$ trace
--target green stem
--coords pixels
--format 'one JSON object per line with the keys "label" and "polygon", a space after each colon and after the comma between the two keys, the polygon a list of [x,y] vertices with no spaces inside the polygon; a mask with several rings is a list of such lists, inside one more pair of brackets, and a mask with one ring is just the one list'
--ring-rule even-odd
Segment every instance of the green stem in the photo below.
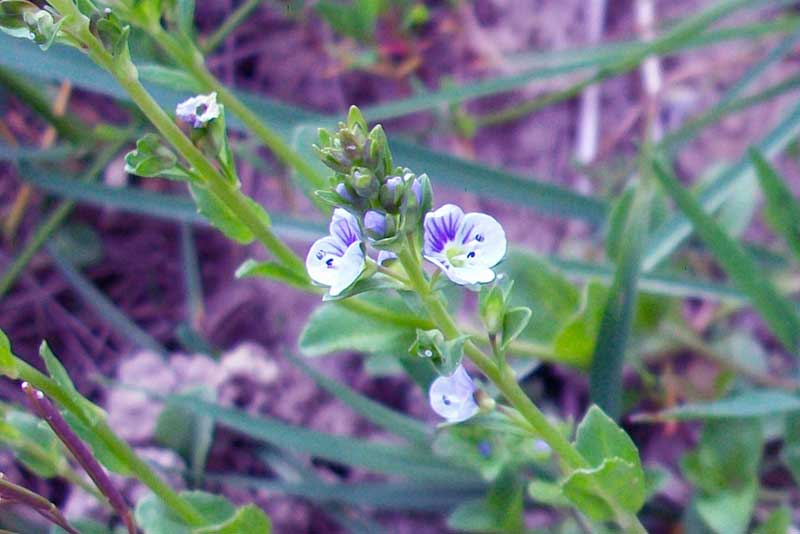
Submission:
{"label": "green stem", "polygon": [[[464,352],[469,358],[495,385],[507,400],[517,411],[536,434],[549,445],[554,452],[560,457],[568,473],[580,469],[586,469],[592,467],[580,453],[545,416],[520,387],[510,366],[500,367],[471,341],[464,344]],[[455,322],[436,293],[432,292],[427,281],[418,256],[407,246],[398,255],[400,261],[406,271],[412,286],[419,295],[433,321],[448,340],[462,335]],[[634,534],[647,533],[635,515],[619,508],[614,499],[607,495],[604,488],[595,486],[596,493],[602,496],[614,508],[616,520],[625,532]]]}
{"label": "green stem", "polygon": [[[587,462],[560,432],[549,422],[544,414],[537,408],[520,387],[510,368],[501,371],[491,357],[484,354],[473,342],[469,341],[464,346],[465,352],[473,363],[494,383],[507,399],[525,418],[548,445],[559,455],[570,471],[590,466]],[[435,293],[431,292],[418,258],[408,248],[404,248],[398,255],[400,261],[406,271],[412,286],[419,295],[431,318],[447,339],[454,339],[460,336],[461,332],[441,301]]]}
{"label": "green stem", "polygon": [[285,142],[278,133],[261,121],[256,113],[251,110],[230,90],[217,79],[206,67],[203,56],[193,43],[186,39],[179,40],[160,26],[146,29],[156,43],[177,63],[191,75],[208,91],[216,92],[220,101],[254,134],[268,147],[281,162],[303,175],[314,188],[325,188],[326,179],[318,173],[315,168]]}
{"label": "green stem", "polygon": [[[113,58],[86,26],[79,26],[76,37],[87,46],[90,57],[113,75],[135,103],[164,138],[174,146],[205,182],[203,185],[216,197],[233,211],[267,249],[286,266],[298,272],[305,272],[304,263],[286,244],[282,242],[262,220],[248,201],[247,197],[235,186],[231,185],[155,101],[139,81],[135,66],[130,61],[122,62]],[[60,5],[65,2],[56,2]],[[72,9],[77,11],[73,4]]]}
{"label": "green stem", "polygon": [[217,48],[222,42],[226,38],[261,4],[264,0],[247,0],[236,9],[215,32],[202,42],[201,50],[204,54],[208,54]]}
{"label": "green stem", "polygon": [[104,420],[92,421],[86,415],[83,407],[79,406],[72,396],[63,390],[59,384],[22,360],[15,357],[15,362],[18,378],[29,383],[35,388],[43,392],[86,425],[104,444],[115,457],[130,470],[132,474],[152,491],[170,508],[188,524],[194,526],[201,526],[208,523],[203,517],[190,503],[185,500],[160,478],[150,467],[147,463],[140,459],[126,442],[118,437],[114,433]]}

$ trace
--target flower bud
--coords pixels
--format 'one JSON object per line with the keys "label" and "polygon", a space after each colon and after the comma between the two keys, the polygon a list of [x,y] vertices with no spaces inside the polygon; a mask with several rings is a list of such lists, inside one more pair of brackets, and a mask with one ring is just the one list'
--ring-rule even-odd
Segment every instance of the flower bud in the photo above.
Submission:
{"label": "flower bud", "polygon": [[386,223],[387,219],[386,215],[373,210],[368,210],[364,216],[364,227],[368,234],[375,239],[380,239],[385,236],[387,224]]}
{"label": "flower bud", "polygon": [[379,184],[377,179],[374,174],[370,169],[362,167],[356,167],[353,171],[350,177],[350,184],[357,194],[363,198],[372,198],[378,191]]}
{"label": "flower bud", "polygon": [[494,286],[490,288],[484,288],[481,292],[479,298],[479,314],[489,334],[493,335],[499,333],[502,329],[506,306],[504,291],[498,286]]}
{"label": "flower bud", "polygon": [[396,212],[401,202],[404,190],[404,182],[402,178],[398,176],[391,176],[380,189],[380,201],[382,206],[389,212]]}
{"label": "flower bud", "polygon": [[348,202],[352,202],[354,201],[353,197],[347,187],[345,183],[338,183],[335,188],[335,192],[344,200]]}

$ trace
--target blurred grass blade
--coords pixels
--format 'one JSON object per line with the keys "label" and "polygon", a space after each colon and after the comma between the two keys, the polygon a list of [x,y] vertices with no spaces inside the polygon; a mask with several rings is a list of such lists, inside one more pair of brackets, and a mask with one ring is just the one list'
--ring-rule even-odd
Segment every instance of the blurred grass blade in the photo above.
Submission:
{"label": "blurred grass blade", "polygon": [[[398,163],[420,173],[427,172],[438,182],[479,195],[497,198],[533,207],[554,215],[583,218],[592,222],[602,222],[606,203],[530,177],[523,177],[434,151],[406,141],[396,139],[391,142],[391,149]],[[21,70],[28,75],[49,79],[57,76],[69,79],[78,87],[114,97],[124,101],[129,99],[111,77],[93,65],[81,53],[65,47],[54,47],[45,55],[29,43],[0,34],[0,46],[8,52],[0,55],[0,63]],[[296,126],[306,123],[330,124],[334,119],[274,102],[264,97],[237,93],[250,108],[278,131],[286,141],[290,141]],[[170,111],[186,95],[149,84],[148,88],[161,106]],[[241,129],[241,123],[231,116],[230,125]]]}
{"label": "blurred grass blade", "polygon": [[[68,200],[62,202],[51,211],[40,225],[35,230],[22,249],[16,256],[0,277],[0,298],[4,295],[14,284],[36,253],[67,217],[74,207],[74,201]],[[91,165],[78,180],[85,183],[95,180],[121,147],[121,143],[114,143],[102,151]]]}
{"label": "blurred grass blade", "polygon": [[102,318],[109,326],[141,348],[146,348],[164,356],[168,355],[166,349],[147,333],[127,317],[124,313],[87,279],[64,257],[54,247],[47,245],[47,250],[59,270],[70,285],[96,313],[98,317]]}
{"label": "blurred grass blade", "polygon": [[652,202],[652,187],[644,178],[637,185],[622,236],[615,275],[609,291],[599,328],[589,376],[591,401],[599,406],[610,417],[616,420],[620,418],[622,406],[622,372],[627,342],[630,332],[635,311],[641,256],[650,225],[650,214]]}
{"label": "blurred grass blade", "polygon": [[328,434],[301,427],[297,427],[266,416],[257,417],[240,410],[230,408],[188,397],[172,396],[169,401],[179,403],[188,409],[212,418],[221,424],[257,440],[299,453],[307,454],[343,464],[360,467],[376,472],[404,476],[410,479],[447,481],[455,484],[475,482],[477,475],[435,457],[432,452],[401,446],[369,442],[360,439]]}
{"label": "blurred grass blade", "polygon": [[736,418],[769,417],[800,412],[800,398],[788,393],[772,390],[751,390],[726,398],[706,403],[690,403],[653,414],[641,414],[634,417],[638,421],[695,420],[706,420]]}
{"label": "blurred grass blade", "polygon": [[714,218],[708,215],[698,201],[687,191],[681,185],[668,169],[660,162],[656,161],[653,167],[656,177],[667,194],[673,199],[680,210],[688,219],[691,225],[736,286],[745,294],[771,330],[789,352],[796,356],[796,352],[800,338],[800,323],[795,306],[781,295],[778,292],[756,263],[737,242],[725,233]]}
{"label": "blurred grass blade", "polygon": [[794,48],[800,38],[800,30],[796,30],[784,39],[763,58],[751,66],[747,70],[723,95],[716,104],[704,112],[701,116],[690,122],[689,127],[681,128],[680,132],[668,136],[662,141],[661,146],[666,147],[669,153],[673,153],[681,148],[686,142],[690,141],[702,126],[721,119],[731,110],[736,99],[766,71],[769,67],[785,58]]}
{"label": "blurred grass blade", "polygon": [[[739,304],[747,302],[747,297],[734,287],[710,281],[667,273],[640,273],[639,280],[639,290],[643,292],[677,298],[698,298]],[[606,282],[610,282],[614,275],[614,269],[612,265],[592,263],[574,260],[567,260],[551,256],[546,258],[549,263],[569,278],[575,280],[587,280],[593,278]]]}
{"label": "blurred grass blade", "polygon": [[59,145],[48,149],[44,149],[32,147],[27,147],[11,146],[0,142],[0,161],[18,161],[22,160],[33,161],[60,161],[80,155],[81,150],[76,146]]}
{"label": "blurred grass blade", "polygon": [[[666,221],[652,234],[644,255],[642,265],[644,271],[652,270],[677,249],[692,232],[692,223],[684,214],[675,214]],[[702,210],[713,212],[721,206],[739,182],[753,177],[754,173],[749,155],[745,154],[734,164],[730,166],[711,182],[697,198]],[[800,105],[796,105],[779,124],[755,145],[759,152],[771,157],[783,150],[800,132]]]}
{"label": "blurred grass blade", "polygon": [[750,155],[756,170],[760,185],[766,200],[764,211],[764,216],[769,224],[786,242],[789,248],[796,258],[800,261],[800,203],[794,196],[791,190],[774,168],[769,164],[757,150],[751,149]]}
{"label": "blurred grass blade", "polygon": [[315,502],[333,502],[367,507],[382,510],[437,510],[450,509],[467,500],[481,497],[489,487],[484,484],[463,485],[454,483],[441,485],[428,483],[388,482],[362,482],[350,484],[333,484],[321,482],[303,482],[297,483],[283,482],[260,478],[234,475],[224,475],[210,478],[232,485],[306,498]]}
{"label": "blurred grass blade", "polygon": [[[177,222],[186,222],[199,225],[206,225],[205,220],[197,214],[194,204],[188,197],[130,188],[114,188],[100,184],[86,184],[42,172],[28,174],[26,181],[51,194],[110,209],[115,209]],[[677,297],[708,298],[736,303],[746,302],[747,298],[734,287],[699,279],[665,273],[645,273],[640,280],[640,290]],[[323,224],[272,214],[273,226],[281,236],[299,241],[311,242],[327,231]],[[546,260],[570,277],[576,279],[598,278],[610,281],[613,275],[613,266],[550,257]],[[527,254],[532,252],[517,248],[516,253]]]}
{"label": "blurred grass blade", "polygon": [[[206,220],[197,213],[195,204],[188,196],[158,193],[129,187],[117,188],[95,183],[87,183],[72,179],[65,179],[50,171],[38,170],[22,176],[25,181],[48,193],[61,197],[112,209],[116,209],[172,221],[203,225],[207,225]],[[282,236],[288,239],[307,242],[313,241],[325,232],[324,225],[310,221],[297,221],[278,214],[271,216],[273,229]]]}
{"label": "blurred grass blade", "polygon": [[406,439],[410,442],[428,446],[432,437],[432,433],[426,425],[401,413],[386,407],[376,402],[341,383],[324,375],[299,358],[286,353],[286,358],[294,365],[310,377],[322,388],[349,406],[363,417],[377,426],[383,428],[389,432]]}
{"label": "blurred grass blade", "polygon": [[652,54],[661,55],[670,53],[689,46],[694,38],[716,20],[732,13],[747,4],[749,0],[727,0],[679,24],[651,42],[628,43],[628,46],[619,47],[604,55],[584,55],[577,51],[572,52],[573,59],[562,64],[541,66],[508,76],[498,76],[472,83],[417,95],[409,98],[369,107],[363,110],[365,117],[371,121],[385,120],[446,105],[456,104],[472,99],[511,91],[524,86],[536,80],[556,77],[574,71],[598,66],[602,72],[592,83],[620,73],[620,69],[629,70],[636,68],[643,59]]}

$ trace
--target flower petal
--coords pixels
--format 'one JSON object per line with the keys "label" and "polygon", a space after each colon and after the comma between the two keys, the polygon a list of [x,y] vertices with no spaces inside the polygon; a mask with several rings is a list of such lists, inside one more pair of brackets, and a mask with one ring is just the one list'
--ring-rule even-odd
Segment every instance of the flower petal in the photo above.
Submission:
{"label": "flower petal", "polygon": [[322,285],[331,287],[330,293],[333,297],[339,294],[356,280],[365,267],[365,260],[360,240],[352,243],[348,248],[338,238],[331,236],[326,236],[316,241],[310,249],[306,259],[306,268],[312,280]]}
{"label": "flower petal", "polygon": [[464,217],[463,211],[457,206],[451,204],[447,204],[434,211],[426,214],[424,222],[424,247],[423,251],[425,256],[432,256],[442,252],[447,243],[455,240]]}
{"label": "flower petal", "polygon": [[504,230],[497,220],[490,216],[482,213],[470,213],[464,216],[457,238],[458,242],[464,245],[468,251],[467,262],[468,266],[485,267],[493,267],[505,257],[507,249],[507,242]]}
{"label": "flower petal", "polygon": [[341,208],[336,208],[333,213],[329,229],[331,236],[338,239],[345,247],[349,247],[352,243],[362,240],[362,234],[356,218],[349,212]]}
{"label": "flower petal", "polygon": [[429,391],[429,401],[433,410],[449,422],[456,423],[467,420],[478,412],[479,408],[473,396],[475,389],[473,382],[463,366],[459,366],[451,376],[437,378],[431,385]]}

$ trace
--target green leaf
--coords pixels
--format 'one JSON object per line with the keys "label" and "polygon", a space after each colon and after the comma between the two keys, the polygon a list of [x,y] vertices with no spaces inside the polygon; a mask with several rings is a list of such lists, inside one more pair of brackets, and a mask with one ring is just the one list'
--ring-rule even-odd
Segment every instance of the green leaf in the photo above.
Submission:
{"label": "green leaf", "polygon": [[764,218],[771,228],[787,242],[790,251],[800,260],[800,203],[793,195],[787,184],[777,172],[756,149],[751,149],[750,156],[757,173],[760,185],[765,197]]}
{"label": "green leaf", "polygon": [[709,495],[698,496],[696,500],[696,509],[702,520],[710,527],[713,532],[723,534],[744,534],[749,526],[758,491],[758,485],[756,481],[752,481],[742,487],[734,490],[725,491]]}
{"label": "green leaf", "polygon": [[272,531],[271,522],[263,510],[253,504],[249,504],[236,510],[236,512],[233,517],[221,524],[207,527],[195,530],[195,534],[270,534]]}
{"label": "green leaf", "polygon": [[339,399],[372,423],[394,434],[402,437],[414,443],[423,444],[428,444],[432,435],[427,426],[423,423],[394,410],[388,408],[374,401],[343,384],[324,375],[298,358],[287,354],[287,359],[315,381],[320,387]]}
{"label": "green leaf", "polygon": [[508,469],[495,482],[486,498],[479,501],[470,501],[459,506],[447,519],[447,525],[452,529],[462,532],[523,532],[523,499],[524,489],[519,479]]}
{"label": "green leaf", "polygon": [[532,311],[532,316],[522,335],[522,338],[545,342],[551,341],[580,305],[580,294],[576,287],[539,257],[529,252],[513,249],[501,266],[502,271],[509,279],[514,280],[514,289],[510,303],[515,306],[528,306]]}
{"label": "green leaf", "polygon": [[297,288],[308,288],[308,282],[305,277],[286,267],[281,264],[274,262],[263,262],[252,259],[248,259],[238,267],[235,273],[235,278],[258,277],[272,279]]}
{"label": "green leaf", "polygon": [[5,417],[5,422],[10,428],[14,435],[10,435],[4,430],[0,439],[8,443],[14,453],[16,459],[23,463],[30,471],[43,478],[51,478],[58,475],[60,466],[64,464],[65,458],[58,438],[45,422],[25,412],[10,410]]}
{"label": "green leaf", "polygon": [[131,174],[144,177],[160,177],[175,180],[186,181],[191,179],[189,173],[179,165],[177,157],[160,136],[153,133],[149,133],[136,141],[136,149],[128,153],[125,158],[125,171]]}
{"label": "green leaf", "polygon": [[[135,518],[140,528],[147,534],[197,534],[197,530],[187,525],[178,517],[154,494],[148,494],[137,502],[135,513]],[[234,516],[236,512],[235,508],[228,500],[223,497],[200,491],[184,491],[179,495],[187,501],[206,519],[209,524],[223,524]]]}
{"label": "green leaf", "polygon": [[[416,331],[414,327],[401,327],[391,322],[372,317],[366,317],[338,303],[323,303],[311,315],[300,336],[299,347],[305,356],[317,356],[349,350],[373,354],[386,354],[398,356],[405,354],[415,339]],[[354,298],[379,307],[389,315],[406,316],[411,315],[411,311],[400,299],[386,295],[369,294]]]}
{"label": "green leaf", "polygon": [[564,495],[561,486],[558,484],[539,479],[535,479],[528,484],[528,495],[535,501],[548,506],[559,508],[567,508],[571,506],[570,502]]}
{"label": "green leaf", "polygon": [[12,352],[10,342],[6,334],[0,328],[0,371],[9,378],[16,379],[18,376],[18,372],[16,358]]}
{"label": "green leaf", "polygon": [[585,287],[582,294],[580,306],[564,324],[553,340],[553,346],[554,352],[560,361],[572,364],[581,368],[588,368],[591,363],[597,340],[597,336],[603,312],[603,306],[607,300],[608,290],[605,286],[595,281],[590,281]]}
{"label": "green leaf", "polygon": [[792,520],[792,511],[786,506],[780,506],[772,511],[766,520],[753,531],[753,534],[789,534]]}
{"label": "green leaf", "polygon": [[724,232],[716,221],[704,212],[699,202],[688,193],[661,163],[654,164],[655,175],[665,190],[691,222],[695,230],[734,282],[748,297],[774,334],[789,351],[794,353],[800,343],[800,322],[795,307],[779,293],[769,280],[765,278],[761,269],[739,244]]}
{"label": "green leaf", "polygon": [[786,418],[784,441],[781,453],[781,460],[785,463],[797,484],[800,484],[800,413],[793,413]]}
{"label": "green leaf", "polygon": [[532,316],[532,310],[526,306],[520,306],[509,309],[505,314],[503,320],[503,333],[501,351],[507,350],[509,344],[523,333]]}
{"label": "green leaf", "polygon": [[[198,211],[215,227],[228,237],[242,244],[249,244],[256,238],[249,227],[229,208],[224,204],[210,191],[201,185],[192,183],[188,186],[197,205]],[[256,213],[259,219],[267,226],[271,224],[269,216],[260,204],[247,197],[246,201]]]}
{"label": "green leaf", "polygon": [[[577,449],[593,467],[599,467],[604,460],[611,458],[620,458],[629,464],[635,469],[642,470],[638,450],[628,434],[597,406],[592,406],[584,417],[577,429],[575,445]],[[644,475],[642,471],[640,479],[644,480]]]}
{"label": "green leaf", "polygon": [[[161,445],[171,449],[181,456],[189,467],[195,484],[202,480],[207,456],[212,444],[214,428],[212,420],[167,400],[158,418],[154,434],[154,440]],[[217,400],[214,391],[208,388],[194,388],[181,394],[207,401]]]}
{"label": "green leaf", "polygon": [[700,489],[706,495],[714,495],[728,491],[737,491],[757,481],[758,469],[762,454],[763,438],[762,425],[755,419],[710,420],[705,424],[700,442],[695,450],[686,454],[681,461],[681,467],[686,478]]}
{"label": "green leaf", "polygon": [[105,417],[105,412],[99,407],[81,395],[75,387],[67,371],[52,351],[46,341],[42,341],[39,349],[39,353],[43,360],[47,370],[52,379],[57,383],[62,392],[66,394],[77,406],[81,408],[83,416],[87,418],[92,424],[97,423]]}
{"label": "green leaf", "polygon": [[573,471],[562,484],[562,492],[581,512],[594,521],[609,521],[615,519],[620,511],[624,511],[635,514],[644,505],[646,493],[644,476],[642,470],[618,457],[604,459],[600,465],[590,469],[580,469]]}

